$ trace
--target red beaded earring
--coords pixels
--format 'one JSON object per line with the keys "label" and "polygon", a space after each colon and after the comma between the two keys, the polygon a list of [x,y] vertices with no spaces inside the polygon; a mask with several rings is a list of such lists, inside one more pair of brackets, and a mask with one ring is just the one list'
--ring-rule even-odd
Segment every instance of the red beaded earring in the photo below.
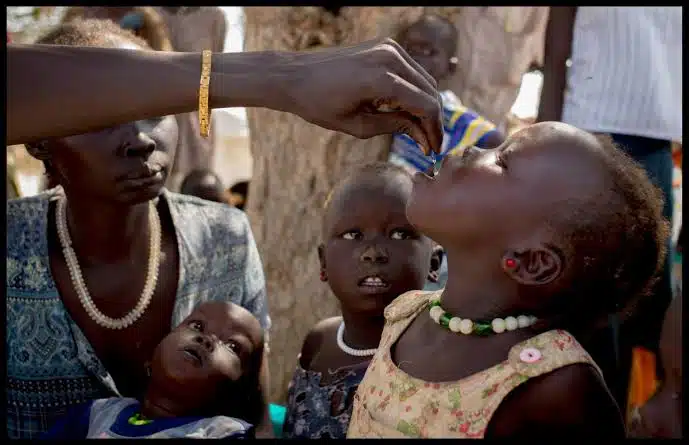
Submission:
{"label": "red beaded earring", "polygon": [[505,258],[503,261],[504,267],[507,269],[513,269],[517,267],[517,260],[513,258]]}
{"label": "red beaded earring", "polygon": [[326,271],[322,270],[320,272],[320,279],[322,282],[326,282],[327,281],[327,277],[325,272]]}

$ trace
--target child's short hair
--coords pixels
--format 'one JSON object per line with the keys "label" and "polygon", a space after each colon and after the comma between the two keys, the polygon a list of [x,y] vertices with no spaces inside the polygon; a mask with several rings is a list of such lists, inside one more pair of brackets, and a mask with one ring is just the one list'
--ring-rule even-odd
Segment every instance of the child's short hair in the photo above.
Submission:
{"label": "child's short hair", "polygon": [[75,46],[100,47],[112,47],[114,43],[108,40],[107,36],[114,36],[119,37],[140,47],[146,49],[151,49],[149,44],[144,40],[138,37],[132,32],[122,28],[117,24],[110,20],[88,19],[76,18],[68,22],[59,24],[37,40],[36,44],[45,44]]}
{"label": "child's short hair", "polygon": [[[582,202],[567,201],[553,209],[550,225],[562,240],[571,264],[565,266],[568,271],[568,285],[564,292],[575,298],[586,297],[589,306],[568,313],[567,319],[590,323],[592,316],[597,321],[603,321],[608,314],[617,312],[624,317],[630,313],[638,299],[648,294],[663,264],[668,236],[668,224],[662,215],[663,201],[662,193],[649,179],[642,167],[616,146],[610,137],[600,137],[601,149],[596,153],[608,175],[607,189],[593,199]],[[568,298],[562,298],[563,304],[567,304]]]}
{"label": "child's short hair", "polygon": [[356,169],[333,187],[327,196],[323,207],[327,210],[334,196],[347,186],[357,183],[370,182],[386,174],[397,174],[411,178],[410,172],[395,164],[381,161],[377,162],[366,164]]}

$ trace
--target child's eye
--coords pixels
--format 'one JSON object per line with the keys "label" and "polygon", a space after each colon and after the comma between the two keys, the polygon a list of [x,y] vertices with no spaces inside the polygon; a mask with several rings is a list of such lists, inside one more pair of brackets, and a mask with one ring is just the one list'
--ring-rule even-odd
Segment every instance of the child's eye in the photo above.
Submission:
{"label": "child's eye", "polygon": [[393,230],[390,234],[390,238],[394,240],[404,240],[408,239],[412,237],[412,235],[409,231],[400,229],[396,229],[398,230]]}
{"label": "child's eye", "polygon": [[356,240],[361,239],[361,232],[357,231],[349,231],[344,233],[340,236],[344,239],[349,240]]}
{"label": "child's eye", "polygon": [[239,353],[241,348],[239,343],[233,340],[230,340],[224,343],[225,347],[234,352],[238,354]]}
{"label": "child's eye", "polygon": [[191,321],[189,324],[190,328],[194,330],[202,332],[201,331],[203,330],[203,326],[201,322],[199,321]]}

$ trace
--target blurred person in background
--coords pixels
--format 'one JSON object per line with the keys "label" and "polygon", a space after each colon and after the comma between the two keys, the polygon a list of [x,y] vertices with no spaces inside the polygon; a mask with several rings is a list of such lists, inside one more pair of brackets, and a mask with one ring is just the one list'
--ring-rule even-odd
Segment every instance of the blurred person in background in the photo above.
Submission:
{"label": "blurred person in background", "polygon": [[[671,143],[682,140],[682,7],[552,7],[546,35],[543,86],[538,121],[561,121],[594,133],[607,134],[643,167],[664,195],[664,216],[672,223],[673,205],[672,180],[673,171]],[[672,297],[671,280],[672,249],[668,249],[665,267],[652,295],[639,304],[634,315],[620,326],[613,323],[612,332],[603,332],[590,351],[604,372],[607,382],[624,413],[626,407],[633,347],[640,346],[658,355],[658,345],[663,317]]]}
{"label": "blurred person in background", "polygon": [[217,174],[210,170],[204,169],[194,170],[185,177],[181,185],[181,193],[184,194],[198,197],[209,201],[230,204],[229,198],[226,194],[222,181]]}
{"label": "blurred person in background", "polygon": [[248,197],[248,193],[249,181],[241,181],[236,183],[227,190],[230,196],[230,200],[233,206],[241,210],[244,210]]}
{"label": "blurred person in background", "polygon": [[504,134],[507,130],[507,117],[518,96],[524,74],[543,64],[543,51],[545,31],[548,19],[549,7],[460,7],[453,20],[458,33],[457,57],[459,61],[456,73],[439,87],[453,90],[465,106],[474,110],[489,121],[494,123]]}

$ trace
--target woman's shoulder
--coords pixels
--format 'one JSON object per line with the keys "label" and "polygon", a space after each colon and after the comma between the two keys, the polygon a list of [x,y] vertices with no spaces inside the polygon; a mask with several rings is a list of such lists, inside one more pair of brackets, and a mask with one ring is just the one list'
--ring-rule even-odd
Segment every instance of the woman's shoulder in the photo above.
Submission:
{"label": "woman's shoulder", "polygon": [[33,196],[10,199],[6,201],[7,218],[8,224],[15,223],[25,224],[31,220],[36,220],[45,219],[47,211],[50,201],[61,193],[60,188],[54,188],[43,192]]}
{"label": "woman's shoulder", "polygon": [[164,194],[175,222],[181,229],[204,226],[208,226],[213,231],[219,230],[227,234],[245,238],[250,230],[250,226],[246,214],[242,211],[226,204],[209,201],[193,196],[166,191]]}
{"label": "woman's shoulder", "polygon": [[57,194],[57,190],[53,189],[34,196],[9,200],[6,204],[7,218],[7,228],[6,232],[7,240],[7,258],[22,262],[30,258],[41,257],[45,254],[47,246],[47,228],[49,203]]}

